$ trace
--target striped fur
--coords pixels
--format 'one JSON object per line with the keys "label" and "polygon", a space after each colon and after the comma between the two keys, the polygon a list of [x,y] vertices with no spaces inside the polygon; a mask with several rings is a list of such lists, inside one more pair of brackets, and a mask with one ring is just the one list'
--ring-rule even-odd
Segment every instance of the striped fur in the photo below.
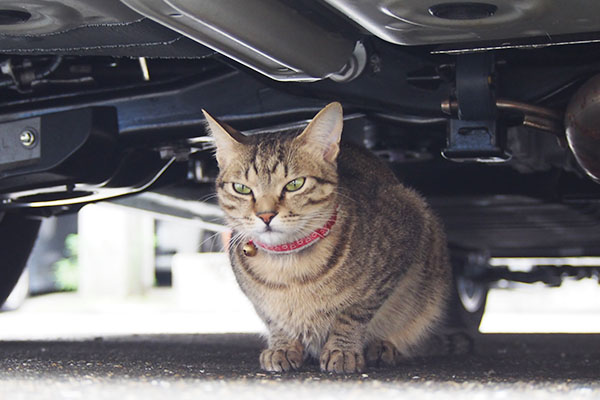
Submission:
{"label": "striped fur", "polygon": [[[340,104],[334,103],[324,109],[300,136],[269,134],[236,139],[207,114],[209,125],[216,142],[220,172],[217,182],[218,197],[234,234],[229,250],[233,269],[240,287],[252,302],[269,331],[269,347],[260,356],[261,367],[270,371],[297,369],[309,355],[318,358],[324,372],[359,372],[365,367],[365,353],[369,362],[393,364],[400,357],[411,357],[435,330],[442,317],[451,280],[445,237],[440,225],[420,196],[402,185],[384,164],[363,149],[338,144],[342,118]],[[337,222],[327,237],[301,252],[284,255],[271,254],[260,251],[253,257],[244,256],[241,247],[250,239],[283,243],[300,238],[322,225],[331,215],[337,204],[340,208]],[[271,224],[276,232],[264,232],[265,224],[255,214],[270,210],[277,213]],[[299,177],[307,177],[304,186],[295,193],[283,190],[287,182]],[[233,182],[241,183],[252,189],[252,195],[237,194],[232,187]]]}

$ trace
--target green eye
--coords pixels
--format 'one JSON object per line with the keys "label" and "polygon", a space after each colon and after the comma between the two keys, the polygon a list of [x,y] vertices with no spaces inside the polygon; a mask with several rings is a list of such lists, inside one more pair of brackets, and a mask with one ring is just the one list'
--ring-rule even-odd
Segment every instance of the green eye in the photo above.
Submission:
{"label": "green eye", "polygon": [[291,192],[299,190],[304,184],[305,182],[305,178],[303,177],[301,178],[297,178],[293,180],[286,184],[285,189],[287,191]]}
{"label": "green eye", "polygon": [[252,193],[252,191],[248,186],[238,183],[233,183],[233,188],[237,193],[244,194],[248,194]]}

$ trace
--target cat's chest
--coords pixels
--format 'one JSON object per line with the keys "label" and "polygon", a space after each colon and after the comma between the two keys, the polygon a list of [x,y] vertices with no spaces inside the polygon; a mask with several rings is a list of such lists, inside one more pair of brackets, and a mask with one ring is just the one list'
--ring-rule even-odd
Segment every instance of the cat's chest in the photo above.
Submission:
{"label": "cat's chest", "polygon": [[331,298],[332,293],[328,293],[323,288],[319,288],[309,285],[302,287],[296,286],[284,289],[276,290],[263,290],[257,292],[256,299],[264,311],[273,320],[280,321],[284,321],[288,324],[300,323],[301,324],[313,322],[317,319],[323,319],[324,315],[321,311],[326,311],[333,305],[326,299]]}
{"label": "cat's chest", "polygon": [[332,315],[332,310],[339,308],[341,303],[346,302],[344,294],[340,293],[327,276],[323,276],[318,257],[310,259],[270,262],[263,262],[259,259],[251,260],[256,263],[248,264],[249,268],[242,271],[241,276],[246,294],[268,319],[278,324],[294,330],[301,330],[308,326],[323,325]]}
{"label": "cat's chest", "polygon": [[255,292],[254,296],[250,296],[259,312],[268,325],[271,332],[283,332],[286,336],[299,339],[308,353],[316,357],[320,354],[320,350],[328,336],[337,314],[337,308],[335,302],[327,301],[333,296],[326,296],[324,292],[313,287],[305,287],[303,288],[291,288],[284,290]]}
{"label": "cat's chest", "polygon": [[335,295],[324,290],[310,287],[297,287],[274,291],[262,291],[255,294],[255,301],[264,316],[271,323],[271,328],[276,327],[293,337],[298,337],[308,346],[319,346],[327,335],[337,313],[333,310],[338,308],[333,300],[337,300]]}
{"label": "cat's chest", "polygon": [[345,254],[336,258],[338,262],[334,264],[330,262],[334,249],[332,236],[312,247],[311,251],[292,256],[274,257],[260,253],[254,257],[246,257],[233,253],[234,266],[238,280],[247,295],[263,317],[288,332],[305,335],[308,331],[326,331],[338,312],[349,304],[351,293],[347,288],[339,288],[336,277],[343,272],[345,261]]}

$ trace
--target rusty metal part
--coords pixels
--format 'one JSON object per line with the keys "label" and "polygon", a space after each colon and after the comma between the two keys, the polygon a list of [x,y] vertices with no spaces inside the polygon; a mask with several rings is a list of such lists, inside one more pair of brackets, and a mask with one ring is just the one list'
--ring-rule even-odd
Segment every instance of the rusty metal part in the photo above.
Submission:
{"label": "rusty metal part", "polygon": [[[558,112],[547,108],[510,100],[504,99],[496,99],[496,107],[501,110],[519,112],[523,114],[523,125],[529,127],[554,134],[560,137],[564,136],[564,130],[562,124],[562,115]],[[457,115],[458,111],[458,102],[454,100],[444,100],[441,104],[441,109],[444,114],[451,115]]]}
{"label": "rusty metal part", "polygon": [[564,138],[564,128],[561,122],[551,120],[535,115],[525,114],[523,120],[523,126],[539,130],[546,132],[555,134]]}
{"label": "rusty metal part", "polygon": [[442,101],[441,106],[441,110],[444,114],[449,115],[451,115],[458,112],[458,104],[456,101],[452,101],[448,99]]}
{"label": "rusty metal part", "polygon": [[512,110],[521,112],[526,115],[530,114],[546,118],[557,121],[562,121],[562,114],[551,109],[546,108],[525,103],[515,101],[503,99],[498,99],[496,103],[497,107],[502,110]]}
{"label": "rusty metal part", "polygon": [[597,75],[582,85],[569,102],[565,116],[566,135],[568,144],[578,163],[591,178],[598,183],[600,183],[600,75]]}
{"label": "rusty metal part", "polygon": [[[501,110],[507,110],[518,111],[526,115],[534,115],[547,118],[556,121],[562,121],[562,115],[554,110],[529,104],[505,99],[496,99],[496,107]],[[453,115],[458,112],[458,102],[454,100],[444,100],[441,104],[441,109],[444,114]]]}

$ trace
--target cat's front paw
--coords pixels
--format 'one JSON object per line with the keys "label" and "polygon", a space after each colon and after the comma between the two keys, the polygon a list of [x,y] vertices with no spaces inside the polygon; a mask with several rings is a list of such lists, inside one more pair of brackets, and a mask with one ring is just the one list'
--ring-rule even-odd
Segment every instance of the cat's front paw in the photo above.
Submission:
{"label": "cat's front paw", "polygon": [[288,346],[270,348],[263,350],[260,356],[260,360],[261,368],[270,372],[282,372],[299,369],[303,362],[303,351],[302,347],[299,343],[295,343]]}
{"label": "cat's front paw", "polygon": [[383,340],[375,340],[367,345],[366,355],[366,359],[368,364],[379,366],[381,364],[388,366],[395,366],[398,361],[402,359],[402,355],[391,342]]}
{"label": "cat's front paw", "polygon": [[346,350],[332,347],[332,348],[325,347],[322,351],[320,357],[320,367],[323,372],[346,373],[355,373],[362,372],[365,366],[365,359],[362,351],[358,351]]}

